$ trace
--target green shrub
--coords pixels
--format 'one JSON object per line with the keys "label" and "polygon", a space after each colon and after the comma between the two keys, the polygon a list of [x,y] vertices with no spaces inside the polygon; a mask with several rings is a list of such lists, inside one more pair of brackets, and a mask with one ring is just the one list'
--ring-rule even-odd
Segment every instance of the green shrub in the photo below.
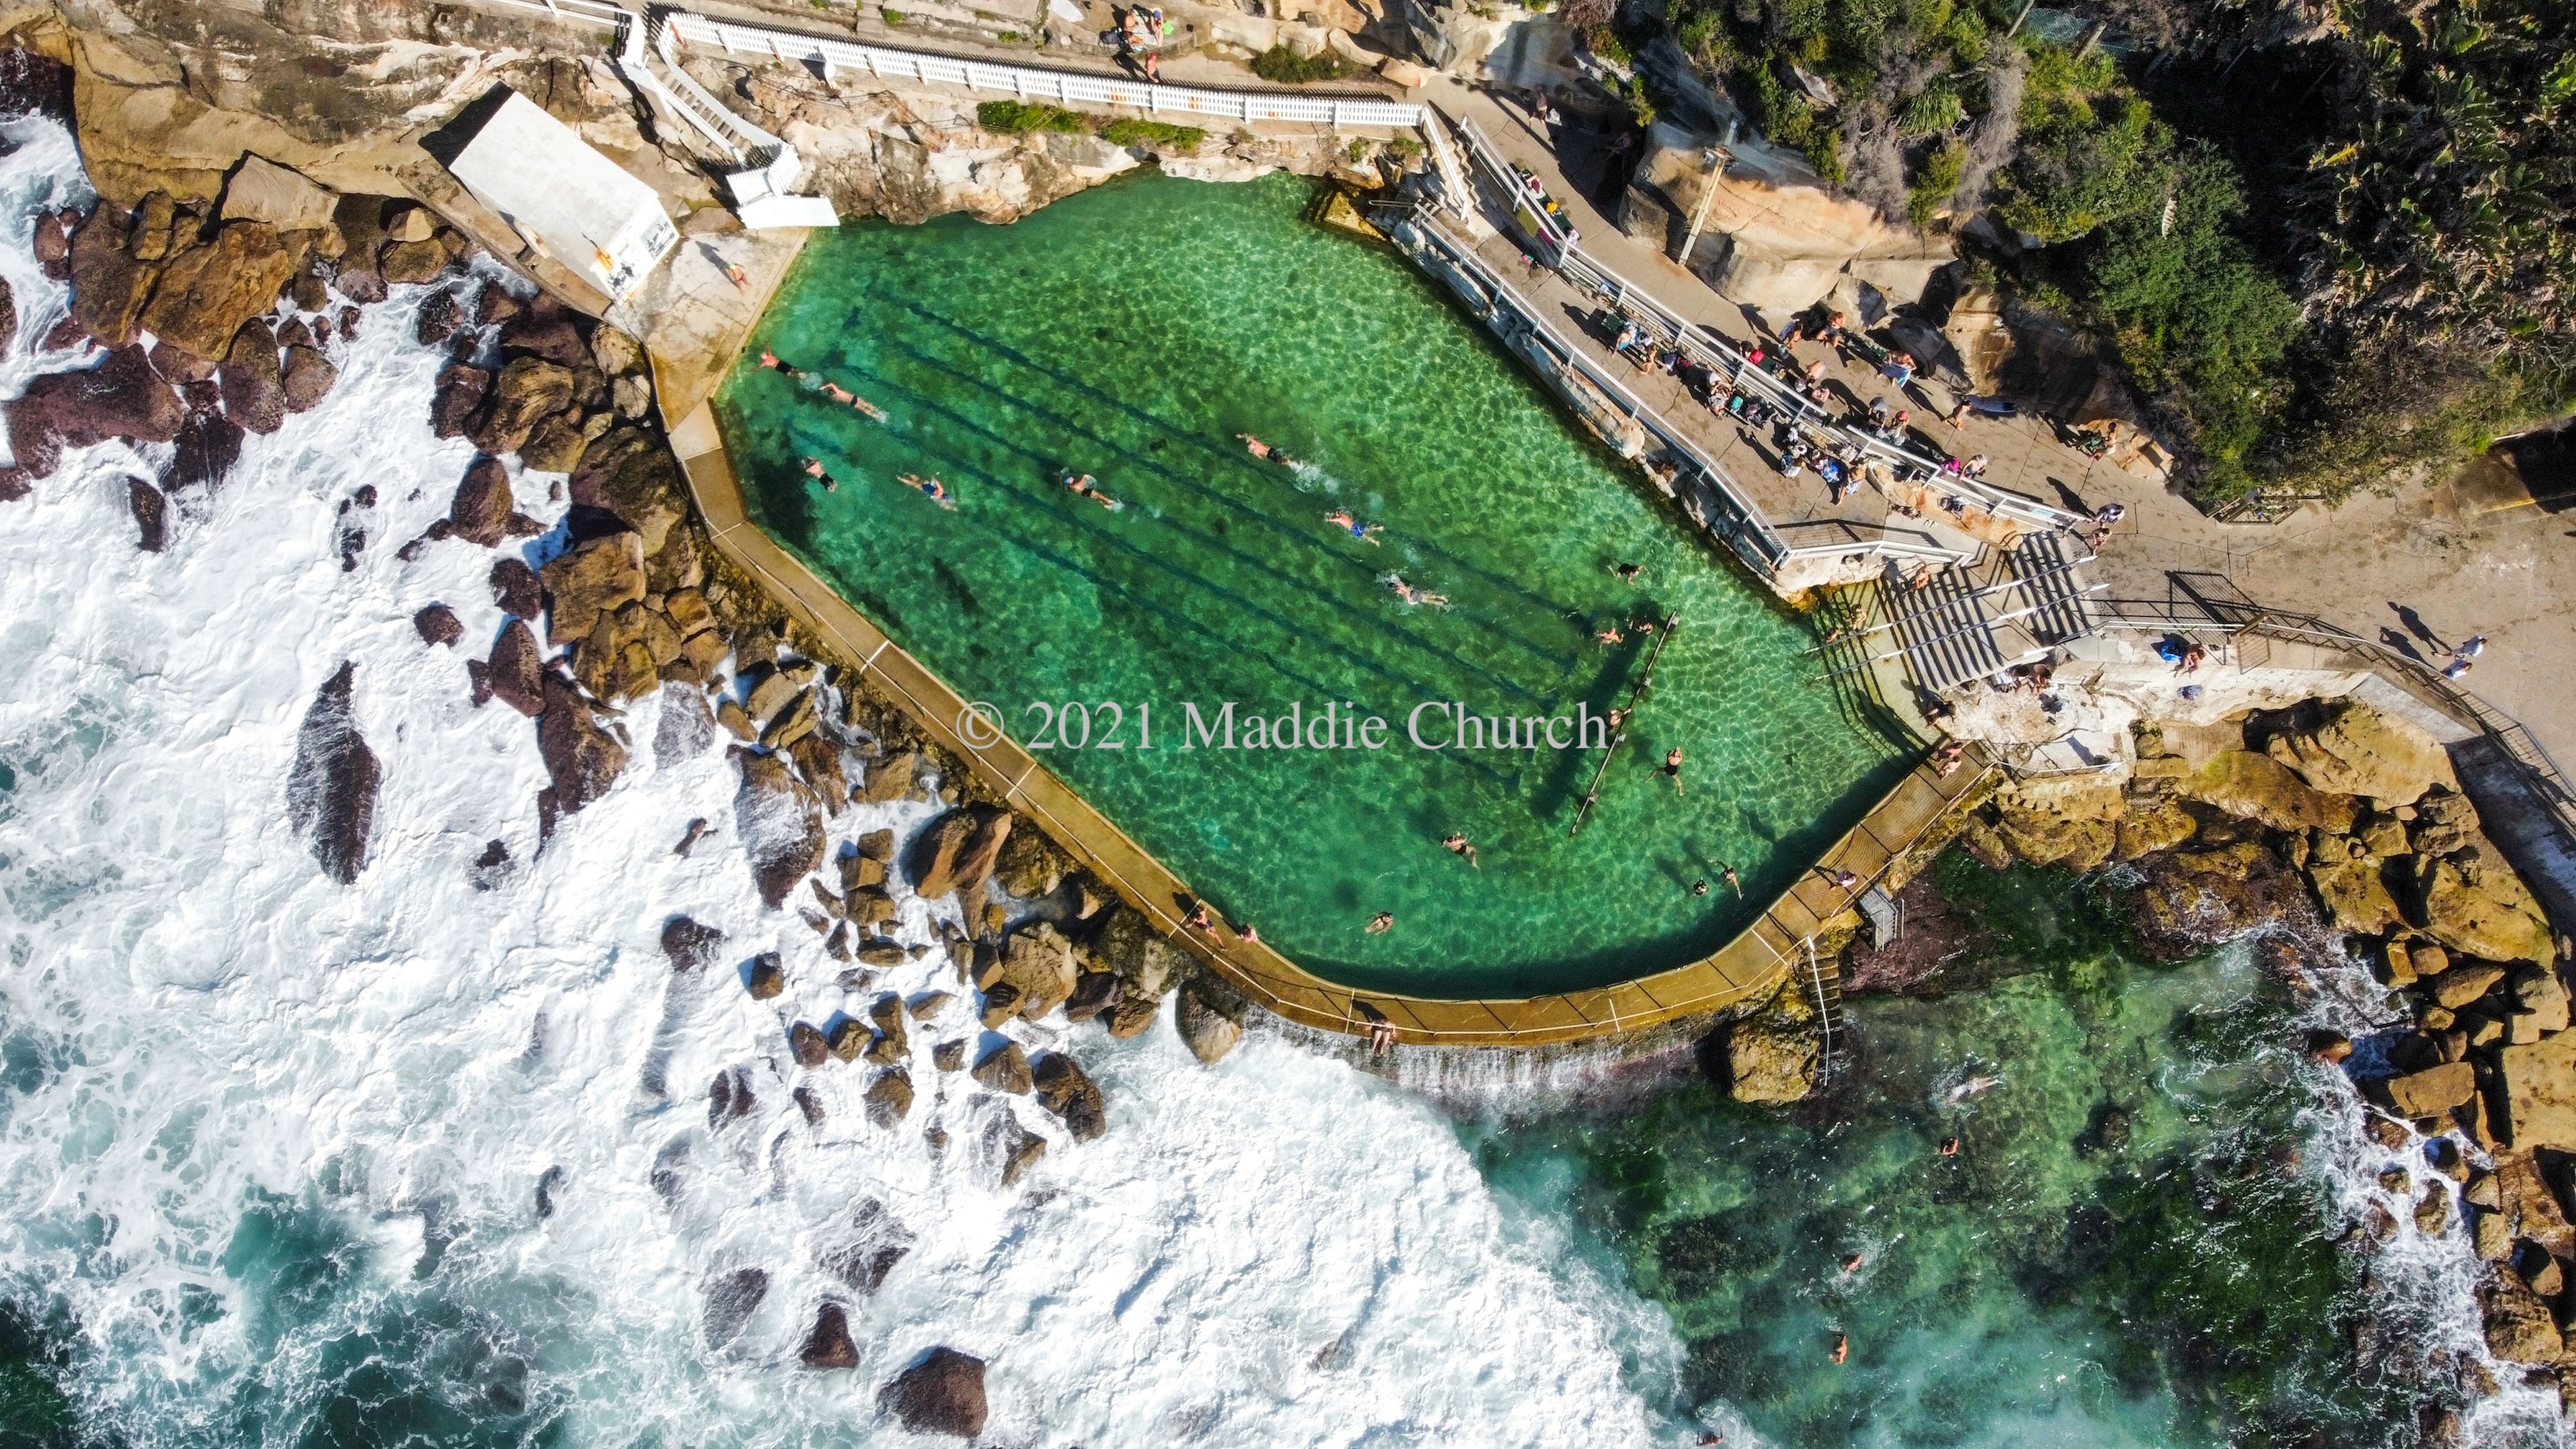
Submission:
{"label": "green shrub", "polygon": [[1184,152],[1194,151],[1206,140],[1206,132],[1199,128],[1122,117],[1107,123],[1100,131],[1102,138],[1120,147],[1145,146]]}
{"label": "green shrub", "polygon": [[891,8],[880,7],[879,13],[883,22],[890,26],[902,26],[907,19],[903,13]]}
{"label": "green shrub", "polygon": [[1043,131],[1077,134],[1090,129],[1084,117],[1068,110],[1046,104],[1031,104],[1008,100],[980,102],[977,107],[977,124],[984,130],[995,134],[1012,135]]}
{"label": "green shrub", "polygon": [[1399,134],[1387,142],[1387,150],[1402,164],[1408,165],[1424,151],[1423,143],[1409,135]]}
{"label": "green shrub", "polygon": [[1916,227],[1928,227],[1959,186],[1967,158],[1967,147],[1963,141],[1952,139],[1929,156],[1909,187],[1908,218]]}
{"label": "green shrub", "polygon": [[1610,64],[1625,67],[1632,63],[1632,56],[1628,48],[1611,26],[1605,23],[1591,28],[1584,36],[1586,46],[1594,56]]}
{"label": "green shrub", "polygon": [[1342,57],[1328,49],[1313,56],[1302,56],[1282,44],[1274,46],[1252,59],[1251,68],[1258,77],[1276,84],[1297,84],[1342,78],[1350,73],[1350,66]]}

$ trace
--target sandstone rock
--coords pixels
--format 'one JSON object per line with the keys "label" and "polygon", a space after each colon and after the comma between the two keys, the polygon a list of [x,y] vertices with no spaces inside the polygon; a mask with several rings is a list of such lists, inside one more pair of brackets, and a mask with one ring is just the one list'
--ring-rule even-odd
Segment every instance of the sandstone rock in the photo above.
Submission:
{"label": "sandstone rock", "polygon": [[704,1301],[703,1325],[708,1347],[720,1350],[737,1337],[765,1297],[769,1286],[769,1274],[757,1268],[745,1268],[711,1275],[701,1291]]}
{"label": "sandstone rock", "polygon": [[2378,798],[2396,804],[2411,804],[2434,784],[2456,792],[2457,783],[2447,756],[2440,744],[2412,723],[2383,714],[2362,701],[2348,698],[2314,703],[2293,712],[2290,721],[2265,741],[2264,748],[2270,758],[2297,773],[2310,787],[2327,793]]}
{"label": "sandstone rock", "polygon": [[2061,864],[2078,871],[2090,870],[2109,858],[2115,846],[2115,831],[2099,822],[2043,813],[2007,812],[2002,813],[1994,826],[1997,833],[2015,855],[2036,865]]}
{"label": "sandstone rock", "polygon": [[459,363],[448,366],[439,374],[431,410],[433,433],[439,438],[463,437],[487,398],[492,376],[488,371]]}
{"label": "sandstone rock", "polygon": [[496,640],[483,679],[489,697],[496,698],[534,719],[546,710],[541,650],[533,633],[522,620],[508,620]]}
{"label": "sandstone rock", "polygon": [[505,322],[498,337],[501,347],[511,355],[539,357],[569,370],[590,365],[590,348],[583,342],[572,320],[541,293],[542,308],[534,307]]}
{"label": "sandstone rock", "polygon": [[907,1071],[900,1067],[892,1067],[880,1073],[867,1090],[864,1100],[869,1119],[874,1126],[890,1129],[897,1126],[908,1116],[914,1101],[914,1090]]}
{"label": "sandstone rock", "polygon": [[1022,994],[1017,987],[1007,982],[996,982],[985,992],[979,1018],[987,1030],[997,1030],[1006,1022],[1017,1015]]}
{"label": "sandstone rock", "polygon": [[800,881],[820,866],[827,842],[821,817],[780,758],[737,749],[733,751],[743,779],[736,797],[737,836],[742,840],[753,876],[765,903],[774,909],[780,906]]}
{"label": "sandstone rock", "polygon": [[289,819],[327,875],[345,884],[353,883],[367,862],[373,815],[381,779],[381,765],[356,728],[352,707],[354,662],[345,662],[317,693],[301,727],[286,792]]}
{"label": "sandstone rock", "polygon": [[1229,1053],[1241,1040],[1242,1027],[1236,1018],[1220,1010],[1220,1006],[1228,1004],[1203,978],[1195,977],[1181,985],[1176,1010],[1176,1026],[1185,1044],[1203,1064],[1213,1065]]}
{"label": "sandstone rock", "polygon": [[[688,517],[689,505],[685,481],[674,456],[658,434],[642,427],[622,424],[612,427],[587,445],[567,484],[573,501],[613,512],[641,535],[647,557],[661,556],[673,530]],[[667,593],[696,584],[694,580],[662,580],[655,591]]]}
{"label": "sandstone rock", "polygon": [[2189,840],[2197,828],[2196,820],[2168,798],[2156,797],[2152,802],[2134,806],[2123,814],[2116,827],[2115,858],[2131,862],[2172,848]]}
{"label": "sandstone rock", "polygon": [[2392,1078],[2384,1084],[2387,1100],[2399,1115],[2412,1119],[2436,1116],[2472,1100],[2476,1093],[2474,1069],[2464,1061],[2437,1066],[2428,1070]]}
{"label": "sandstone rock", "polygon": [[453,610],[443,604],[434,603],[418,611],[414,617],[415,628],[424,643],[432,646],[443,645],[451,646],[462,636],[463,626]]}
{"label": "sandstone rock", "polygon": [[2547,1304],[2511,1275],[2495,1275],[2481,1291],[2485,1336],[2491,1355],[2508,1362],[2538,1364],[2555,1362],[2564,1350],[2563,1341]]}
{"label": "sandstone rock", "polygon": [[233,221],[220,226],[207,244],[180,250],[168,260],[138,320],[141,327],[171,345],[205,358],[221,355],[244,324],[268,311],[298,265],[281,241],[277,229],[261,221]]}
{"label": "sandstone rock", "polygon": [[2509,1225],[2502,1214],[2490,1211],[2477,1214],[2472,1232],[2474,1254],[2483,1261],[2500,1262],[2510,1254],[2512,1241]]}
{"label": "sandstone rock", "polygon": [[854,1369],[859,1362],[859,1354],[848,1328],[845,1311],[841,1304],[826,1301],[819,1309],[816,1322],[800,1351],[800,1358],[808,1367],[822,1369]]}
{"label": "sandstone rock", "polygon": [[2549,962],[2555,955],[2554,937],[2534,898],[2493,848],[2481,842],[2440,857],[2419,856],[2407,906],[2414,924],[2450,949],[2497,961]]}
{"label": "sandstone rock", "polygon": [[2576,1033],[2565,1033],[2531,1044],[2507,1045],[2500,1054],[2498,1071],[2503,1083],[2511,1146],[2524,1153],[2537,1146],[2576,1151]]}
{"label": "sandstone rock", "polygon": [[828,1047],[821,1031],[808,1022],[798,1021],[790,1025],[789,1040],[792,1057],[800,1067],[812,1068],[821,1066],[828,1054]]}
{"label": "sandstone rock", "polygon": [[710,964],[716,947],[724,940],[724,933],[683,915],[670,918],[665,924],[661,936],[661,946],[674,972],[685,972]]}
{"label": "sandstone rock", "polygon": [[583,541],[548,563],[540,570],[545,589],[550,598],[549,637],[557,645],[587,638],[595,631],[600,613],[643,600],[646,590],[640,536],[623,531]]}
{"label": "sandstone rock", "polygon": [[1037,1101],[1064,1123],[1076,1141],[1091,1141],[1102,1135],[1106,1126],[1105,1098],[1087,1074],[1069,1056],[1061,1052],[1049,1052],[1036,1062],[1032,1079]]}
{"label": "sandstone rock", "polygon": [[1073,990],[1066,1000],[1065,1009],[1068,1020],[1077,1022],[1091,1020],[1111,1008],[1116,1000],[1120,981],[1115,974],[1104,971],[1086,971],[1078,974]]}
{"label": "sandstone rock", "polygon": [[957,863],[975,836],[978,820],[973,809],[957,809],[938,818],[912,844],[911,853],[914,867],[911,873],[916,892],[930,900],[954,892]]}
{"label": "sandstone rock", "polygon": [[392,284],[423,284],[435,281],[452,269],[454,261],[447,249],[435,239],[414,241],[399,241],[386,246],[377,256],[377,270],[385,282]]}
{"label": "sandstone rock", "polygon": [[2305,889],[2270,852],[2250,841],[2205,850],[2175,851],[2146,861],[2143,885],[2126,896],[2130,922],[2148,956],[2159,961],[2177,960],[2271,923],[2310,924],[2315,914]]}
{"label": "sandstone rock", "polygon": [[542,676],[543,711],[538,720],[539,749],[551,779],[554,808],[559,816],[569,816],[605,794],[628,761],[626,748],[594,719],[589,706],[558,676],[549,672]]}
{"label": "sandstone rock", "polygon": [[630,420],[641,420],[651,409],[652,393],[650,382],[640,373],[617,377],[614,381],[611,394],[612,407],[618,416]]}
{"label": "sandstone rock", "polygon": [[140,316],[160,276],[161,264],[136,257],[128,245],[126,218],[102,202],[80,226],[70,241],[68,261],[72,292],[69,316],[83,331],[106,347],[123,347],[137,340]]}
{"label": "sandstone rock", "polygon": [[2533,1017],[2536,1029],[2543,1033],[2553,1033],[2566,1029],[2570,1021],[2570,997],[2555,970],[2548,967],[2524,967],[2516,970],[2512,976],[2512,991],[2517,1004]]}
{"label": "sandstone rock", "polygon": [[568,369],[536,357],[520,357],[507,362],[495,379],[483,411],[468,429],[468,436],[482,452],[498,455],[518,451],[538,424],[572,404],[573,376]]}
{"label": "sandstone rock", "polygon": [[34,229],[31,242],[33,252],[43,274],[55,280],[68,280],[71,275],[71,237],[83,219],[76,211],[65,208],[41,217]]}
{"label": "sandstone rock", "polygon": [[941,1072],[963,1070],[968,1043],[961,1038],[937,1043],[933,1049],[933,1064]]}
{"label": "sandstone rock", "polygon": [[1771,1005],[1759,1013],[1733,1022],[1724,1028],[1724,1063],[1729,1094],[1739,1101],[1754,1104],[1777,1104],[1800,1100],[1812,1090],[1814,1073],[1821,1051],[1821,1033],[1810,1011],[1806,1010],[1793,985],[1784,988]]}
{"label": "sandstone rock", "polygon": [[589,441],[584,435],[573,411],[568,410],[540,421],[518,449],[523,465],[530,470],[541,472],[568,472],[575,467]]}
{"label": "sandstone rock", "polygon": [[505,556],[495,560],[490,573],[490,583],[496,603],[511,617],[534,621],[543,610],[542,585],[535,571],[519,558]]}
{"label": "sandstone rock", "polygon": [[1043,833],[1033,830],[1022,830],[1006,838],[996,862],[994,873],[1006,892],[1017,898],[1031,899],[1054,894],[1071,865],[1062,852]]}
{"label": "sandstone rock", "polygon": [[890,753],[881,761],[870,766],[865,775],[859,798],[868,803],[888,803],[906,798],[913,790],[918,768],[918,755],[910,750]]}
{"label": "sandstone rock", "polygon": [[265,322],[254,319],[243,325],[225,350],[217,372],[226,415],[250,433],[264,435],[276,432],[288,412],[274,339]]}
{"label": "sandstone rock", "polygon": [[593,329],[590,344],[590,354],[595,364],[604,375],[614,377],[634,371],[642,365],[643,353],[640,344],[629,334],[617,327],[601,324]]}
{"label": "sandstone rock", "polygon": [[1025,1095],[1033,1085],[1030,1065],[1021,1047],[1015,1042],[1006,1042],[978,1060],[970,1074],[977,1083],[991,1091]]}
{"label": "sandstone rock", "polygon": [[2438,1185],[2429,1186],[2415,1204],[2412,1216],[2419,1233],[2429,1237],[2440,1236],[2447,1232],[2451,1221],[2451,1199],[2449,1193]]}
{"label": "sandstone rock", "polygon": [[2338,929],[2355,934],[2378,934],[2403,923],[2404,917],[2383,881],[2380,863],[2368,856],[2331,863],[2312,862],[2308,872],[2310,882]]}
{"label": "sandstone rock", "polygon": [[302,413],[319,405],[337,379],[337,369],[321,352],[310,346],[291,346],[286,349],[282,387],[284,409],[290,413]]}
{"label": "sandstone rock", "polygon": [[943,1346],[931,1350],[922,1360],[887,1382],[879,1392],[879,1409],[897,1418],[911,1433],[951,1435],[970,1440],[980,1435],[988,1419],[984,1362]]}
{"label": "sandstone rock", "polygon": [[755,999],[763,1000],[774,999],[783,992],[784,982],[782,963],[779,952],[762,952],[751,961],[747,982],[747,993]]}
{"label": "sandstone rock", "polygon": [[1016,1014],[1033,1021],[1043,1017],[1070,998],[1077,976],[1070,946],[1051,924],[1040,923],[1013,932],[991,965],[977,974],[976,986],[989,994],[1006,985],[1013,989]]}
{"label": "sandstone rock", "polygon": [[2484,996],[2505,977],[2503,967],[2484,963],[2467,963],[2450,968],[2428,981],[2434,998],[2440,1006],[2455,1009],[2466,1006]]}
{"label": "sandstone rock", "polygon": [[900,998],[888,993],[871,1004],[867,1018],[877,1029],[864,1054],[868,1060],[883,1065],[891,1065],[905,1060],[910,1054],[905,1012]]}
{"label": "sandstone rock", "polygon": [[503,539],[505,526],[513,505],[510,480],[505,465],[496,456],[479,456],[470,463],[453,496],[447,517],[452,535],[484,548],[496,547]]}
{"label": "sandstone rock", "polygon": [[839,749],[818,733],[806,733],[795,739],[788,745],[788,752],[799,772],[814,790],[827,813],[838,814],[848,806],[849,792],[842,768]]}
{"label": "sandstone rock", "polygon": [[2350,798],[2318,792],[2285,766],[2267,756],[2243,750],[2222,751],[2198,770],[2175,781],[2175,788],[2180,794],[2228,813],[2283,830],[2319,829],[2338,835],[2350,832],[2358,810]]}

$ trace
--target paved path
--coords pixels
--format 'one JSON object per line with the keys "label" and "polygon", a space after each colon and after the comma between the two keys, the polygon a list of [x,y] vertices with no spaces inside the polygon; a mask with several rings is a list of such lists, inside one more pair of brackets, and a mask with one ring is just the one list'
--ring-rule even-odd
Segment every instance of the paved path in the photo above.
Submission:
{"label": "paved path", "polygon": [[[2313,614],[2365,635],[2405,641],[2434,663],[2471,634],[2485,634],[2491,645],[2467,683],[2498,710],[2522,720],[2560,762],[2576,761],[2576,711],[2566,707],[2576,670],[2576,519],[2561,513],[2576,497],[2533,498],[2507,465],[2487,461],[2436,487],[2410,487],[2394,497],[2364,496],[2330,512],[2311,505],[2278,525],[2219,523],[2162,485],[2060,445],[2050,422],[1973,419],[1960,431],[1934,423],[1925,435],[1951,454],[1990,456],[1989,482],[2080,513],[2119,502],[2128,512],[2090,572],[2116,597],[2164,600],[2170,572],[2216,571],[2262,604]],[[1583,249],[1674,308],[1739,345],[1772,337],[1753,313],[1721,296],[1661,252],[1619,232],[1607,210],[1617,199],[1603,186],[1602,138],[1577,126],[1540,130],[1519,107],[1443,78],[1418,93],[1450,116],[1472,120],[1512,162],[1532,169],[1572,215]],[[1865,399],[1875,375],[1835,363],[1830,376]],[[1830,350],[1807,343],[1794,350],[1801,363],[1831,358]],[[1738,482],[1754,486],[1766,475],[1758,467],[1738,471]],[[1945,407],[1949,390],[1933,383],[1927,393]],[[1823,503],[1822,487],[1805,474],[1815,504]]]}

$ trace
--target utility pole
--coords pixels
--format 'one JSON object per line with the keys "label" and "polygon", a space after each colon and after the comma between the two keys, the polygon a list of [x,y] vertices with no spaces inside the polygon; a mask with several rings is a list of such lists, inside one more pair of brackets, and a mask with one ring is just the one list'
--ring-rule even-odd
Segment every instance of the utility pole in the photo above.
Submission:
{"label": "utility pole", "polygon": [[[1678,259],[1686,269],[1712,206],[1724,168],[1731,157],[1722,146],[1702,147],[1701,156],[1705,174],[1702,191]],[[1730,125],[1730,141],[1734,128]]]}

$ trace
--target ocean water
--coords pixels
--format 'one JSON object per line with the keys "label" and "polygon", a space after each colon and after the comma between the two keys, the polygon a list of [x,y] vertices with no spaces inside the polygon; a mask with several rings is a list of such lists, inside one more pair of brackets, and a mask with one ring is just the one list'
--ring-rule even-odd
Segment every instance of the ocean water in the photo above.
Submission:
{"label": "ocean water", "polygon": [[[392,553],[441,512],[468,453],[426,432],[436,356],[408,342],[408,295],[371,310],[331,400],[247,449],[221,490],[179,503],[167,553],[133,551],[124,480],[159,461],[113,444],[75,452],[33,498],[0,512],[0,1014],[0,1445],[914,1445],[873,1407],[876,1385],[934,1343],[988,1359],[993,1445],[1675,1446],[1722,1427],[1730,1445],[2395,1444],[2475,1366],[2504,1385],[2466,1421],[2474,1445],[2559,1443],[2554,1397],[2480,1358],[2465,1244],[2403,1230],[2368,1259],[2326,1246],[2408,1154],[2360,1145],[2350,1089],[2283,1051],[2303,1023],[2353,1018],[2356,983],[2331,976],[2304,998],[2230,951],[2166,972],[2137,966],[2099,928],[2098,883],[2031,875],[1981,882],[2026,973],[1935,1001],[1855,1001],[1856,1075],[1811,1107],[1755,1113],[1632,1065],[1406,1053],[1392,1082],[1297,1035],[1257,1030],[1217,1069],[1199,1067],[1165,1025],[1134,1041],[1013,1025],[1029,1046],[1068,1042],[1109,1094],[1109,1135],[1076,1146],[1042,1114],[932,1070],[928,1045],[973,1030],[961,1011],[914,1031],[915,1114],[893,1132],[865,1126],[851,1068],[794,1069],[784,1027],[857,1005],[800,922],[763,910],[729,832],[734,775],[718,752],[661,747],[655,703],[628,711],[635,761],[616,789],[536,849],[534,796],[544,777],[528,721],[468,704],[462,654],[420,646],[409,616],[432,599],[457,608],[476,647],[498,627],[483,551],[446,543],[405,566]],[[343,660],[356,660],[355,716],[386,770],[371,861],[353,888],[327,882],[286,824],[285,782],[305,707]],[[0,264],[22,315],[0,394],[73,359],[29,354],[64,304],[26,254],[31,213],[83,191],[68,136],[25,120],[0,123]],[[655,943],[675,910],[724,928],[728,953],[785,952],[789,994],[757,1004],[717,972],[673,979]],[[846,1301],[861,1368],[808,1371],[795,1352],[823,1300]],[[1007,1115],[1051,1142],[1027,1181],[1002,1190],[986,1133]],[[340,502],[367,484],[380,493],[357,569],[339,568]],[[706,1083],[739,1070],[757,1105],[711,1127]],[[710,1314],[711,1290],[754,1268],[768,1283],[749,1312]],[[834,829],[917,828],[930,806],[860,809]],[[903,1247],[872,1294],[826,1265]],[[468,867],[497,838],[517,864],[479,890]],[[551,479],[516,479],[521,506],[552,519]],[[685,860],[670,848],[697,815],[721,830]],[[906,898],[901,933],[927,941],[931,908]],[[2362,1313],[2383,1325],[2369,1353],[2346,1350]],[[826,1105],[816,1128],[789,1101],[800,1084]],[[952,986],[926,965],[884,987]]]}
{"label": "ocean water", "polygon": [[[997,705],[1002,723],[1044,760],[1222,910],[1316,972],[1355,985],[1446,996],[1522,996],[1618,980],[1695,959],[1732,936],[1894,781],[1899,744],[1823,677],[1810,633],[1568,422],[1534,380],[1401,258],[1306,222],[1310,183],[1283,173],[1239,186],[1140,175],[1083,193],[1004,228],[952,216],[915,229],[857,222],[810,242],[753,341],[886,409],[879,424],[744,358],[718,398],[731,453],[762,521],[959,692]],[[1624,705],[1659,637],[1606,628],[1680,619],[1581,835],[1570,834],[1601,753],[1580,747],[1579,720]],[[1243,718],[1301,727],[1303,749],[1206,748],[1192,731],[1232,701]],[[1458,714],[1566,721],[1552,741],[1517,723],[1514,748],[1457,748]],[[1385,720],[1381,749],[1323,749],[1326,707]],[[958,503],[946,512],[896,481],[903,472],[941,477]],[[1115,512],[1062,487],[1068,471],[1094,474]],[[1255,435],[1298,459],[1297,468],[1253,458],[1236,435]],[[1406,604],[1389,578],[1447,596],[1447,606]],[[1441,848],[1454,831],[1479,851],[1474,866]],[[839,483],[827,493],[800,469],[811,456]],[[1680,790],[1657,767],[1682,750]],[[1382,532],[1354,539],[1332,512]]]}

